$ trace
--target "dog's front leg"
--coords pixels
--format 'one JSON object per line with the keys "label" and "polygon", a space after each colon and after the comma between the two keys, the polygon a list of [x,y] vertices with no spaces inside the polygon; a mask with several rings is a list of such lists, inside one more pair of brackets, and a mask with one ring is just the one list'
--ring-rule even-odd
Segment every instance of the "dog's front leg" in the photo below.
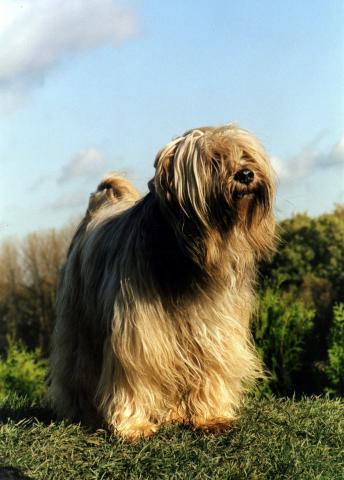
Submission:
{"label": "dog's front leg", "polygon": [[192,388],[189,393],[187,402],[191,425],[198,429],[215,432],[220,432],[231,426],[237,415],[238,404],[240,404],[240,393],[237,386],[233,385],[232,389],[228,388],[220,378],[212,378],[212,374],[205,373],[205,377],[202,382],[196,388]]}
{"label": "dog's front leg", "polygon": [[128,441],[135,441],[139,439],[148,437],[158,430],[159,426],[163,421],[165,414],[162,404],[162,397],[153,378],[149,378],[149,374],[145,375],[139,369],[131,368],[118,358],[114,353],[111,344],[109,337],[105,343],[103,361],[102,374],[98,385],[96,397],[96,402],[99,413],[103,416],[108,427],[113,433]]}

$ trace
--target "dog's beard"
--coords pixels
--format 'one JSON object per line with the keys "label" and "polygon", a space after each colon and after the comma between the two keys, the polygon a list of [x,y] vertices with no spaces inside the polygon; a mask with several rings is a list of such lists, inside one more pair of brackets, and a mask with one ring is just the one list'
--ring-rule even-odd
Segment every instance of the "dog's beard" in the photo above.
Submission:
{"label": "dog's beard", "polygon": [[269,179],[262,179],[255,185],[250,188],[244,188],[234,189],[232,196],[231,208],[232,228],[232,232],[234,236],[245,237],[247,243],[250,247],[255,258],[260,259],[269,259],[274,251],[275,245],[275,224],[273,220],[273,200],[274,196],[273,187]]}
{"label": "dog's beard", "polygon": [[[249,244],[253,255],[260,258],[268,256],[273,248],[271,239],[274,235],[270,231],[271,227],[272,205],[272,196],[270,184],[262,181],[253,188],[241,189],[240,194],[235,189],[230,197],[223,192],[217,191],[217,195],[207,198],[208,211],[207,224],[204,219],[200,220],[194,211],[187,216],[177,203],[168,202],[168,208],[162,204],[163,214],[174,231],[181,250],[188,257],[205,272],[208,271],[210,275],[214,274],[213,266],[221,268],[221,258],[228,260],[226,256],[227,245],[233,247],[233,237],[241,238],[237,247],[245,250]],[[245,238],[244,244],[240,243]],[[238,257],[237,252],[234,257]]]}
{"label": "dog's beard", "polygon": [[258,222],[263,221],[265,217],[269,216],[272,212],[273,200],[273,192],[269,182],[262,180],[253,185],[236,185],[232,187],[231,198],[232,198],[231,205],[233,212],[233,216],[237,211],[240,220],[245,222],[249,227],[255,218]]}

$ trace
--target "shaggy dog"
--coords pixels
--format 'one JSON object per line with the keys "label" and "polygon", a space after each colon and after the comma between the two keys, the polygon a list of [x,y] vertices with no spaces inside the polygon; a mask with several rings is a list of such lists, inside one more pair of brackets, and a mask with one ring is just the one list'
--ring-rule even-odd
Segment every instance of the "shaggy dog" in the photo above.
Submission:
{"label": "shaggy dog", "polygon": [[56,327],[53,335],[50,382],[50,397],[59,416],[93,425],[105,424],[115,433],[128,440],[149,436],[166,422],[178,422],[207,430],[218,431],[231,425],[237,415],[244,393],[262,372],[261,364],[251,342],[249,323],[254,304],[255,263],[272,253],[274,242],[274,219],[273,215],[274,181],[269,161],[261,144],[248,132],[231,124],[218,128],[196,128],[168,143],[156,156],[154,177],[149,183],[149,193],[142,197],[127,180],[116,175],[106,177],[91,197],[87,212],[72,241],[58,290]]}

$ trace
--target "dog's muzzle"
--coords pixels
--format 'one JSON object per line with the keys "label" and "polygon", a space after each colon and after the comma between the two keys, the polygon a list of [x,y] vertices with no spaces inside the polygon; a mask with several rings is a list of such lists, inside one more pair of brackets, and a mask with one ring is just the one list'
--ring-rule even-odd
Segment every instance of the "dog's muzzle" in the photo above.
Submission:
{"label": "dog's muzzle", "polygon": [[234,177],[235,193],[235,198],[239,199],[244,197],[249,198],[253,198],[258,186],[258,178],[251,169],[247,168],[243,168],[235,173]]}
{"label": "dog's muzzle", "polygon": [[247,185],[248,185],[253,182],[254,178],[254,173],[252,170],[248,169],[243,169],[239,171],[234,175],[234,180],[242,184]]}

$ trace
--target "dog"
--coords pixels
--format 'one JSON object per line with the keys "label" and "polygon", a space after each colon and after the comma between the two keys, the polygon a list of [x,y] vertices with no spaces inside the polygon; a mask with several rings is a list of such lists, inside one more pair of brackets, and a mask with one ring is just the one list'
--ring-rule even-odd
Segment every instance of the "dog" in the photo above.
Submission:
{"label": "dog", "polygon": [[169,421],[185,424],[193,428],[216,432],[230,427],[239,414],[244,394],[264,371],[251,339],[250,322],[255,303],[254,287],[257,261],[268,258],[275,248],[275,223],[273,209],[275,190],[273,172],[265,150],[254,136],[233,124],[220,127],[195,128],[174,139],[158,152],[155,162],[155,175],[148,184],[149,190],[143,198],[126,178],[113,174],[106,176],[91,196],[87,211],[72,240],[58,288],[57,301],[57,319],[52,342],[49,396],[59,417],[93,426],[105,425],[115,434],[129,441],[149,436]]}

